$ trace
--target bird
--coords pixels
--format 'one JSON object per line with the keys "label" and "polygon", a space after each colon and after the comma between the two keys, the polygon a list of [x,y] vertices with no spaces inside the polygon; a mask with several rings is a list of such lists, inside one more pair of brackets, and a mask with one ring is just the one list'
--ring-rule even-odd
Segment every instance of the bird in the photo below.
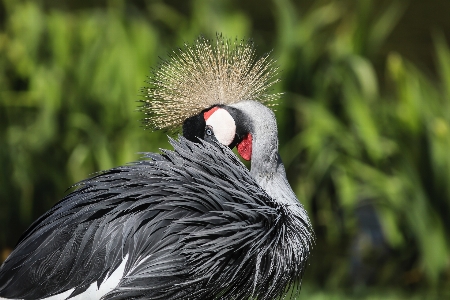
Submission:
{"label": "bird", "polygon": [[[215,39],[198,38],[193,44],[187,44],[171,53],[153,72],[144,91],[145,97],[139,109],[145,114],[144,125],[154,129],[174,130],[181,127],[182,135],[168,140],[174,149],[161,149],[159,153],[144,153],[141,160],[101,172],[76,184],[73,190],[31,225],[20,238],[15,248],[0,268],[0,299],[274,299],[282,296],[290,289],[298,290],[314,243],[313,229],[306,210],[298,200],[287,180],[284,166],[278,151],[278,133],[275,115],[267,104],[279,96],[268,89],[276,82],[277,68],[267,54],[257,60],[253,43],[247,40],[232,40],[217,34]],[[249,170],[231,149],[235,147],[242,158],[251,162]]]}

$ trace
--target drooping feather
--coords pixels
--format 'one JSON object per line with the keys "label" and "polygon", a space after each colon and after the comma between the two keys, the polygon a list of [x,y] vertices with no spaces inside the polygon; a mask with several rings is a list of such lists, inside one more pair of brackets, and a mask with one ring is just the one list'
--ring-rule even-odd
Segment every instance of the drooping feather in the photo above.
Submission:
{"label": "drooping feather", "polygon": [[100,284],[128,257],[123,278],[117,287],[102,299],[245,299],[251,297],[258,299],[274,299],[300,280],[313,239],[309,222],[291,214],[257,184],[248,171],[228,148],[219,144],[195,143],[180,137],[179,141],[171,140],[174,151],[163,150],[163,154],[146,153],[144,160],[103,172],[78,184],[78,189],[68,195],[32,225],[22,237],[13,252],[0,269],[0,296],[9,298],[38,299],[73,289],[72,296],[83,293],[92,283]]}

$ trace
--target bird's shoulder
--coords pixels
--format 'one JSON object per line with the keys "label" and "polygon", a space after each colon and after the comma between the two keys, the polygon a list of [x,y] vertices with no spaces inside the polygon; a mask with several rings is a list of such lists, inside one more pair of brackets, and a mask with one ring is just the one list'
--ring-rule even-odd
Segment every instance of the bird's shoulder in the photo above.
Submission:
{"label": "bird's shoulder", "polygon": [[[277,217],[277,209],[267,194],[256,183],[248,171],[231,150],[219,144],[200,142],[195,144],[181,137],[179,140],[171,140],[174,150],[162,150],[161,154],[145,153],[139,161],[98,173],[94,176],[77,184],[75,189],[35,222],[23,235],[14,251],[0,269],[0,295],[21,298],[38,298],[56,294],[75,288],[71,296],[83,293],[95,282],[99,285],[117,269],[128,255],[121,286],[115,295],[120,295],[130,287],[151,287],[150,278],[167,278],[167,286],[173,286],[174,281],[195,276],[189,272],[195,267],[209,277],[213,264],[221,261],[235,250],[245,248],[245,239],[258,238],[250,233],[256,229],[270,225]],[[242,254],[234,253],[235,258]]]}

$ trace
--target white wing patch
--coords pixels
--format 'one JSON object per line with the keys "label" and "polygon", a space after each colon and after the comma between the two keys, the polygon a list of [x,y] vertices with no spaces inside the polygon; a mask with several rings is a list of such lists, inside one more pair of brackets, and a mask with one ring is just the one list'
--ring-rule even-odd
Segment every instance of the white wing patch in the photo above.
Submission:
{"label": "white wing patch", "polygon": [[[99,288],[97,286],[97,282],[92,283],[88,289],[82,293],[76,296],[69,299],[70,300],[97,300],[116,288],[122,278],[123,278],[126,264],[128,259],[128,255],[127,254],[117,269],[107,278],[102,282]],[[66,299],[75,290],[72,289],[56,295],[49,297],[41,299],[43,300],[62,300]],[[6,300],[11,298],[1,298],[0,296],[0,300]]]}

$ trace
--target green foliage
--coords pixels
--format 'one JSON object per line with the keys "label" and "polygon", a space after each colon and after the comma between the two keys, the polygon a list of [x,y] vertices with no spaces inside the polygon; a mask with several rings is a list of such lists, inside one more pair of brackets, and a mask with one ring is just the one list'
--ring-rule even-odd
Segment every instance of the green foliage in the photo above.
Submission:
{"label": "green foliage", "polygon": [[95,172],[138,159],[138,151],[156,151],[166,138],[160,133],[151,134],[142,130],[138,121],[141,117],[136,111],[139,92],[157,56],[158,33],[141,18],[129,20],[122,15],[119,9],[111,8],[105,11],[82,12],[75,14],[58,11],[44,12],[35,2],[14,3],[9,1],[7,8],[8,18],[1,36],[0,57],[0,81],[2,86],[1,109],[1,162],[3,174],[1,178],[1,228],[11,228],[14,236],[9,236],[9,232],[1,230],[1,243],[12,245],[20,232],[15,232],[13,224],[21,224],[19,231],[55,203],[69,186]]}
{"label": "green foliage", "polygon": [[[69,186],[95,172],[138,159],[141,151],[156,151],[160,147],[169,147],[165,133],[144,131],[138,120],[143,117],[136,111],[141,90],[152,67],[173,48],[192,41],[201,33],[213,38],[218,31],[231,38],[254,36],[261,49],[274,48],[273,56],[284,70],[277,90],[285,92],[284,99],[277,108],[282,154],[294,190],[311,215],[317,235],[317,243],[305,281],[330,288],[368,284],[408,287],[415,284],[448,289],[449,281],[450,179],[450,50],[444,38],[436,33],[435,42],[438,75],[434,78],[425,74],[395,52],[383,58],[378,52],[403,12],[404,6],[395,1],[383,10],[376,6],[377,1],[316,1],[306,10],[299,10],[294,0],[274,0],[269,3],[276,32],[273,45],[264,39],[266,35],[253,20],[261,8],[248,12],[229,1],[211,1],[197,0],[186,2],[190,10],[188,14],[162,1],[150,1],[144,9],[131,9],[125,1],[110,1],[106,8],[77,10],[45,9],[35,2],[2,0],[7,15],[0,30],[0,186],[0,248],[11,247],[29,224],[53,205]],[[374,240],[363,229],[360,213],[363,207],[372,207],[381,225],[381,240]],[[355,259],[363,260],[363,265],[374,270],[369,280],[360,282],[353,276]],[[335,299],[318,293],[312,299]],[[386,62],[382,67],[375,64],[380,61]]]}
{"label": "green foliage", "polygon": [[[380,82],[370,59],[399,15],[402,8],[395,3],[377,17],[368,13],[370,1],[366,1],[349,14],[345,9],[344,3],[333,2],[315,7],[303,18],[293,15],[288,2],[279,0],[279,30],[283,54],[283,68],[288,70],[287,78],[297,78],[283,90],[293,91],[285,99],[295,115],[282,126],[287,129],[294,122],[295,133],[282,148],[282,156],[289,167],[291,176],[301,201],[308,204],[318,231],[317,261],[310,262],[322,273],[331,268],[326,281],[331,286],[340,286],[348,281],[341,268],[351,268],[346,252],[330,253],[330,249],[341,251],[350,245],[368,248],[362,252],[351,252],[369,261],[367,265],[380,270],[376,282],[409,285],[410,272],[416,272],[431,285],[448,284],[442,276],[448,271],[449,253],[448,243],[450,200],[449,190],[450,102],[448,91],[450,52],[442,38],[436,41],[439,75],[438,80],[430,79],[395,53],[388,55],[386,63],[386,82]],[[373,206],[380,221],[384,242],[366,238],[367,232],[361,232],[356,211],[367,204]],[[386,258],[385,253],[373,254],[372,251],[391,251],[390,262],[380,265],[375,259]],[[369,244],[362,246],[361,237]]]}

